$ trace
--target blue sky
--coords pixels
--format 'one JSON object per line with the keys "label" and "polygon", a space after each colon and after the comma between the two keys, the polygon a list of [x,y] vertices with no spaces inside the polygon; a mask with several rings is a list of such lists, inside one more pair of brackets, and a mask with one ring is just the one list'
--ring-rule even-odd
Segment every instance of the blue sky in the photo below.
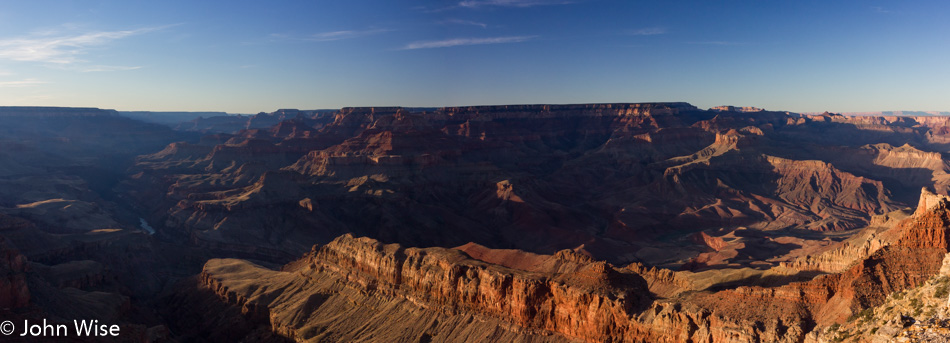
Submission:
{"label": "blue sky", "polygon": [[408,1],[380,0],[246,1],[0,1],[0,105],[88,106],[124,110],[181,110],[253,113],[284,108],[312,109],[378,105],[427,106],[498,104],[686,101],[703,108],[725,104],[804,112],[853,112],[895,110],[950,111],[950,3],[941,1],[777,1],[481,0]]}

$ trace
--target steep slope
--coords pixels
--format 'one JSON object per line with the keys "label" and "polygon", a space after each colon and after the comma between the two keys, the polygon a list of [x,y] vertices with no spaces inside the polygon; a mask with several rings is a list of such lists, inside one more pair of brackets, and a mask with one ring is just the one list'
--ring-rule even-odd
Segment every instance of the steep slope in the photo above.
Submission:
{"label": "steep slope", "polygon": [[177,297],[189,297],[203,289],[211,290],[223,303],[242,309],[244,316],[268,324],[273,333],[296,341],[333,340],[392,340],[479,341],[519,339],[528,341],[577,340],[592,342],[744,342],[749,341],[798,342],[815,339],[834,325],[843,324],[866,309],[881,305],[890,294],[918,287],[938,273],[950,248],[947,228],[950,224],[950,202],[945,198],[924,195],[918,213],[883,233],[898,238],[839,272],[777,286],[744,286],[722,290],[694,288],[701,275],[688,272],[665,272],[636,265],[620,269],[572,251],[562,251],[555,255],[538,255],[516,250],[494,250],[472,243],[453,249],[433,248],[420,249],[381,244],[375,240],[344,235],[277,271],[239,260],[211,260],[205,265],[197,289],[182,288]]}
{"label": "steep slope", "polygon": [[299,341],[340,340],[361,341],[508,341],[565,342],[584,337],[594,337],[604,341],[619,340],[611,318],[622,318],[627,310],[643,305],[647,295],[646,284],[634,274],[620,272],[601,262],[588,261],[577,264],[575,270],[550,278],[544,274],[522,271],[476,261],[455,250],[437,248],[419,249],[380,244],[375,240],[343,236],[277,272],[239,260],[212,260],[207,263],[200,277],[203,285],[232,306],[242,307],[246,315],[268,322],[275,333]]}
{"label": "steep slope", "polygon": [[950,313],[948,313],[948,290],[950,290],[950,277],[947,272],[948,262],[946,258],[940,273],[918,287],[890,294],[881,305],[867,309],[853,316],[845,323],[833,326],[818,333],[817,337],[828,341],[847,342],[945,342],[950,339]]}

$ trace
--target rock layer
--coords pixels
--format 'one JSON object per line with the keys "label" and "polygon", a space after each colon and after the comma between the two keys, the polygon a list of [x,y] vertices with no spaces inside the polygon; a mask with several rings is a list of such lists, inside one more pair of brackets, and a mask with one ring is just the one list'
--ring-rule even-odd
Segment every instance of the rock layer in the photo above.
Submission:
{"label": "rock layer", "polygon": [[[437,315],[458,325],[451,332],[440,326],[419,327],[412,319],[399,325],[411,325],[400,333],[387,331],[386,339],[407,340],[425,336],[437,341],[479,341],[500,338],[574,340],[593,342],[802,342],[812,332],[842,322],[866,308],[880,305],[889,294],[916,287],[938,273],[949,250],[947,228],[950,224],[950,202],[941,197],[933,202],[926,197],[917,213],[881,234],[886,237],[897,237],[839,273],[819,276],[811,280],[770,287],[744,286],[732,289],[689,292],[698,274],[666,271],[635,264],[620,269],[570,250],[553,255],[538,255],[516,250],[497,250],[470,243],[455,249],[433,248],[408,248],[345,235],[276,271],[238,260],[209,260],[200,277],[203,286],[247,316],[269,324],[273,332],[294,340],[305,341],[323,337],[378,340],[364,336],[365,330],[343,324],[353,322],[376,323],[414,308],[426,314],[417,320]],[[362,312],[337,304],[344,297],[382,313],[369,319]],[[499,336],[457,336],[475,329],[499,332]],[[457,323],[459,316],[480,318],[477,325]],[[332,313],[344,313],[331,320],[321,319]]]}
{"label": "rock layer", "polygon": [[[268,129],[252,129],[208,136],[198,143],[174,143],[159,153],[143,156],[122,188],[165,230],[208,246],[240,252],[265,251],[282,262],[307,251],[311,243],[325,243],[347,231],[409,246],[458,246],[468,242],[545,254],[579,248],[592,256],[620,264],[635,262],[672,268],[707,268],[730,265],[752,266],[755,261],[773,266],[839,240],[840,233],[866,227],[874,217],[903,207],[909,188],[931,187],[943,193],[941,164],[933,161],[935,144],[922,138],[932,125],[908,119],[858,119],[834,115],[810,115],[726,107],[705,111],[683,103],[617,104],[484,106],[423,109],[391,107],[345,108],[317,119],[300,113]],[[704,231],[783,231],[783,237],[740,238],[715,256],[706,256],[709,244],[680,239]],[[893,178],[911,172],[917,176],[902,183]],[[824,235],[807,231],[827,232],[835,241],[823,242]],[[261,181],[276,185],[262,193]],[[832,143],[827,136],[842,137]]]}

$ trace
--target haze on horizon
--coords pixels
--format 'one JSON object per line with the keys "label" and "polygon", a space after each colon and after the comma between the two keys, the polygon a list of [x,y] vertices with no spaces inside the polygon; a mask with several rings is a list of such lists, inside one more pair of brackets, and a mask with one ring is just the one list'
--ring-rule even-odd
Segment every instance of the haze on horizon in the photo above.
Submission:
{"label": "haze on horizon", "polygon": [[950,4],[940,1],[814,1],[652,2],[613,0],[525,0],[385,1],[354,0],[350,1],[283,1],[266,3],[250,1],[154,2],[102,1],[89,5],[83,2],[4,2],[0,9],[0,106],[85,106],[124,110],[260,112],[283,108],[311,109],[377,105],[438,106],[497,104],[685,101],[702,108],[720,105],[750,106],[799,112],[950,111],[950,64],[945,62],[950,49]]}

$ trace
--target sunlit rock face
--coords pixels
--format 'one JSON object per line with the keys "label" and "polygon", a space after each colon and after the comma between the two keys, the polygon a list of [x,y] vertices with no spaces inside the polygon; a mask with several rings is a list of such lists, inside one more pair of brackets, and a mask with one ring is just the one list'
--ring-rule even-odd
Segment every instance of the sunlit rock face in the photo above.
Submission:
{"label": "sunlit rock face", "polygon": [[244,318],[267,323],[275,333],[303,342],[324,335],[350,340],[415,340],[425,336],[435,340],[477,342],[505,339],[536,341],[634,342],[798,342],[815,339],[815,335],[831,325],[844,323],[861,310],[882,304],[889,294],[918,286],[939,273],[948,250],[949,203],[944,198],[935,205],[921,204],[925,209],[889,228],[884,236],[897,238],[869,255],[857,259],[846,270],[799,281],[790,272],[760,279],[761,286],[742,286],[721,290],[699,286],[704,278],[695,273],[662,271],[635,263],[621,269],[568,249],[549,256],[508,249],[492,249],[472,243],[455,248],[409,248],[345,234],[324,246],[314,246],[310,253],[276,271],[243,260],[223,259],[209,261],[195,283],[179,289],[175,299],[202,297],[219,300],[228,306],[240,308]]}

